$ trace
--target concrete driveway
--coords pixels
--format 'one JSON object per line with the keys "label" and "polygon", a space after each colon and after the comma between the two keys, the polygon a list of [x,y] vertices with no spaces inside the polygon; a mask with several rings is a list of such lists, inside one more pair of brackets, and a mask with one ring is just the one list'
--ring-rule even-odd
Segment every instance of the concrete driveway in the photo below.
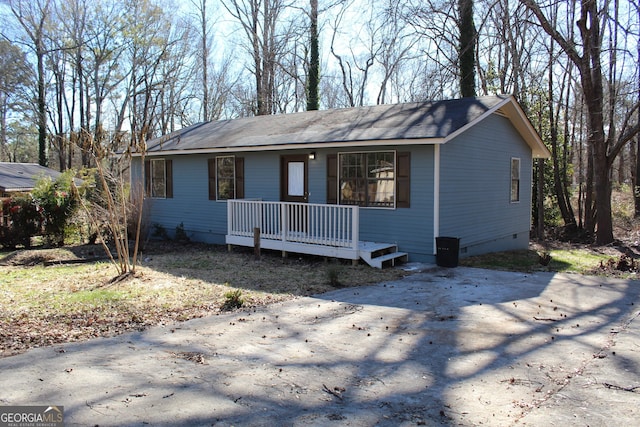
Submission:
{"label": "concrete driveway", "polygon": [[301,298],[267,307],[205,318],[111,338],[39,349],[0,360],[1,384],[0,405],[64,405],[66,425],[166,425],[347,426],[398,425],[488,425],[497,426],[636,425],[640,419],[640,282],[570,275],[508,273],[468,268],[419,270],[403,280],[366,287],[344,289],[311,298]]}

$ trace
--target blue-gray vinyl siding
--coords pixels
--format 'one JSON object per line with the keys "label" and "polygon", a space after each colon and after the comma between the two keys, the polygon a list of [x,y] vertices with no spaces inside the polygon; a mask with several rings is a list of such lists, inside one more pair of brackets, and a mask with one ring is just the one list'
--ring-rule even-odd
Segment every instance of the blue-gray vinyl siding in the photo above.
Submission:
{"label": "blue-gray vinyl siding", "polygon": [[[398,152],[411,152],[411,162],[410,207],[393,209],[365,208],[360,208],[360,240],[376,242],[393,243],[397,244],[400,251],[409,253],[410,261],[416,261],[427,262],[432,261],[434,236],[433,235],[433,223],[434,219],[433,200],[434,179],[433,170],[433,155],[434,149],[432,145],[417,145],[409,147],[387,147]],[[386,151],[384,147],[378,151]]]}
{"label": "blue-gray vinyl siding", "polygon": [[[187,155],[165,156],[161,158],[172,160],[173,180],[173,197],[164,199],[150,198],[145,199],[150,213],[148,218],[152,232],[161,226],[171,238],[177,226],[182,225],[188,237],[192,240],[224,245],[224,239],[227,229],[227,201],[209,200],[208,185],[208,159],[215,158],[215,154],[210,155]],[[237,153],[236,156],[245,158],[244,172],[245,178],[245,199],[280,200],[279,183],[280,152],[263,152],[261,153]],[[138,161],[133,167],[132,177],[140,177],[140,164]],[[235,153],[225,153],[224,155],[232,155]]]}
{"label": "blue-gray vinyl siding", "polygon": [[388,151],[405,152],[411,152],[411,179],[410,208],[360,208],[360,241],[366,241],[398,244],[400,250],[410,254],[410,259],[414,261],[430,261],[433,254],[433,145],[417,145],[409,147],[399,147],[391,146],[372,149],[361,147],[351,149],[331,150],[321,150],[316,153],[316,160],[309,161],[309,202],[314,203],[326,203],[327,183],[327,155],[349,152]]}
{"label": "blue-gray vinyl siding", "polygon": [[[317,150],[315,160],[309,160],[309,203],[326,203],[327,185],[327,155],[343,152],[380,151],[394,150],[400,152],[411,151],[411,207],[402,209],[360,208],[360,240],[398,244],[402,251],[409,252],[412,260],[430,261],[433,254],[433,146],[421,145],[399,150],[395,147],[378,147],[374,150],[363,148],[339,150]],[[162,157],[172,160],[173,178],[173,198],[161,199],[147,198],[146,203],[149,210],[148,221],[151,225],[150,233],[161,226],[171,238],[174,234],[177,226],[182,225],[188,236],[193,240],[223,245],[227,227],[227,202],[208,200],[208,159],[216,156],[212,155],[179,155]],[[244,158],[245,198],[275,201],[280,200],[280,155],[298,153],[291,151],[235,153]],[[139,162],[134,162],[132,177],[134,181],[142,176]]]}
{"label": "blue-gray vinyl siding", "polygon": [[[173,198],[146,198],[145,203],[149,213],[146,218],[150,226],[148,231],[152,234],[162,228],[172,238],[178,225],[183,226],[186,233],[193,240],[211,243],[224,243],[224,237],[220,230],[226,230],[226,203],[222,203],[208,200],[208,170],[207,157],[197,156],[165,156],[161,158],[172,160],[173,183]],[[142,176],[140,169],[140,161],[132,165],[132,179]]]}
{"label": "blue-gray vinyl siding", "polygon": [[[527,248],[529,239],[531,201],[531,150],[506,118],[495,115],[477,124],[451,141],[440,146],[440,199],[439,236],[460,237],[461,256],[500,250]],[[309,203],[326,203],[327,187],[327,155],[348,152],[384,151],[411,152],[411,177],[410,208],[385,209],[381,208],[360,208],[360,241],[396,243],[401,251],[408,252],[412,261],[433,262],[435,258],[434,247],[434,145],[416,143],[416,145],[399,147],[355,148],[316,150],[316,160],[309,160]],[[227,227],[227,202],[208,199],[208,160],[216,154],[169,155],[163,158],[172,160],[173,180],[173,199],[147,199],[149,212],[147,219],[151,231],[160,225],[171,237],[181,223],[191,240],[217,244],[224,244]],[[308,153],[302,150],[285,150],[279,151],[228,153],[244,158],[245,198],[272,201],[280,200],[280,159],[282,155]],[[520,182],[520,202],[510,203],[510,166],[512,157],[518,157],[521,163]],[[132,181],[142,177],[140,162],[132,164]]]}
{"label": "blue-gray vinyl siding", "polygon": [[[482,253],[514,249],[526,249],[529,241],[531,203],[532,159],[531,150],[506,118],[494,114],[453,140],[441,147],[440,236],[460,237],[461,257]],[[514,157],[520,159],[520,196],[518,202],[510,202],[511,174],[511,161]]]}

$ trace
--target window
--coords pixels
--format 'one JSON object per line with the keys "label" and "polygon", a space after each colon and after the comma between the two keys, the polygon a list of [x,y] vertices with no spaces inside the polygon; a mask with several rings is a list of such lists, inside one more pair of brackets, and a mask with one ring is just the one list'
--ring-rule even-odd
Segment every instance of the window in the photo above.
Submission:
{"label": "window", "polygon": [[351,153],[327,154],[327,174],[326,201],[330,204],[357,204],[361,206],[368,206],[406,208],[410,208],[410,183],[411,161],[410,152],[374,152],[370,153]]}
{"label": "window", "polygon": [[151,197],[156,198],[166,198],[166,167],[164,159],[158,160],[151,160]]}
{"label": "window", "polygon": [[338,195],[340,204],[353,204],[370,207],[395,207],[395,152],[371,152],[369,153],[339,153],[339,188]]}
{"label": "window", "polygon": [[244,197],[244,165],[243,158],[239,158],[234,156],[221,156],[208,160],[209,188],[209,200],[226,200]]}
{"label": "window", "polygon": [[511,176],[510,199],[511,202],[518,202],[520,199],[520,158],[511,158]]}
{"label": "window", "polygon": [[145,160],[145,191],[147,196],[153,198],[173,198],[172,171],[172,161],[164,159]]}
{"label": "window", "polygon": [[226,200],[235,198],[235,162],[233,156],[216,157],[216,200]]}

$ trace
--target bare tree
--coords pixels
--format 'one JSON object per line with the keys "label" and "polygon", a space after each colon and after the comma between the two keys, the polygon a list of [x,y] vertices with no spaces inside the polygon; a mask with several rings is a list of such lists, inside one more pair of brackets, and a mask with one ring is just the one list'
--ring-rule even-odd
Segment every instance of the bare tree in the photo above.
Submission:
{"label": "bare tree", "polygon": [[[596,224],[596,243],[602,245],[613,242],[613,230],[610,185],[610,170],[614,160],[624,145],[630,141],[638,132],[638,125],[625,127],[617,136],[612,128],[605,131],[606,116],[605,101],[605,82],[603,76],[603,38],[608,20],[613,18],[608,12],[607,7],[594,0],[581,0],[578,20],[579,40],[574,40],[554,26],[538,3],[532,0],[519,0],[534,14],[542,28],[555,40],[567,56],[575,65],[579,73],[587,114],[588,140],[592,153],[594,173]],[[637,105],[631,111],[638,109]],[[615,112],[609,109],[609,114]],[[628,124],[628,118],[623,123]]]}
{"label": "bare tree", "polygon": [[403,19],[404,9],[402,4],[394,0],[388,0],[380,14],[381,26],[381,49],[377,58],[381,71],[381,79],[375,104],[382,104],[389,102],[395,88],[395,98],[398,99],[402,88],[406,83],[408,77],[415,73],[413,69],[404,73],[403,65],[412,62],[419,58],[415,48],[419,41],[419,37],[404,24]]}
{"label": "bare tree", "polygon": [[162,64],[166,57],[170,43],[168,36],[169,27],[157,10],[149,5],[139,5],[134,11],[134,16],[129,23],[128,59],[131,69],[128,81],[129,84],[125,100],[128,104],[132,143],[136,147],[154,136],[154,124],[157,118],[157,108],[160,104],[161,92],[164,83],[161,79]]}
{"label": "bare tree", "polygon": [[565,225],[569,230],[574,231],[577,227],[575,216],[570,201],[567,189],[568,185],[566,178],[566,157],[563,158],[561,151],[566,152],[566,145],[563,150],[559,142],[560,117],[560,110],[564,107],[563,98],[569,98],[569,93],[571,74],[571,66],[564,74],[559,86],[554,84],[554,65],[557,59],[554,49],[555,43],[550,39],[548,56],[549,62],[547,67],[548,78],[547,108],[549,119],[549,145],[551,146],[553,170],[553,181],[556,201]]}
{"label": "bare tree", "polygon": [[[191,106],[197,103],[193,101],[198,97],[194,92],[194,83],[197,79],[197,66],[188,60],[189,53],[198,50],[191,44],[192,38],[190,25],[179,22],[174,24],[172,30],[164,34],[165,40],[164,52],[160,60],[157,79],[159,95],[159,102],[155,108],[156,126],[155,132],[163,135],[199,121],[197,110]],[[217,76],[216,70],[212,68],[209,74],[208,107],[209,119],[216,119],[219,115]]]}
{"label": "bare tree", "polygon": [[198,20],[198,28],[200,43],[200,53],[198,57],[202,75],[201,77],[202,97],[201,103],[202,105],[202,117],[205,122],[211,120],[209,101],[210,96],[209,91],[210,81],[209,81],[210,47],[212,42],[212,38],[209,20],[210,18],[207,12],[207,0],[191,0],[196,9]]}
{"label": "bare tree", "polygon": [[92,105],[94,122],[93,127],[94,140],[99,141],[101,133],[105,131],[103,113],[105,100],[124,80],[127,76],[127,71],[125,67],[121,67],[125,41],[122,33],[128,30],[127,16],[132,12],[126,7],[117,2],[97,2],[92,4],[91,14],[88,18],[92,24],[86,30],[85,52],[83,59],[85,69],[88,73],[88,81],[92,90],[93,100]]}
{"label": "bare tree", "polygon": [[39,164],[45,166],[48,164],[47,150],[47,122],[46,99],[45,56],[47,50],[45,44],[46,32],[51,10],[51,0],[9,0],[9,5],[13,14],[24,31],[26,38],[26,43],[33,52],[36,59],[37,97],[36,109],[38,132]]}
{"label": "bare tree", "polygon": [[[529,12],[522,6],[509,0],[497,0],[493,2],[486,2],[476,3],[477,6],[486,6],[476,14],[487,17],[478,30],[478,62],[477,67],[479,91],[483,94],[514,94],[522,98],[526,96],[530,85],[540,81],[540,77],[544,71],[533,67],[534,60],[546,54],[538,43],[532,42],[541,39],[539,28],[529,22],[528,17]],[[544,64],[544,61],[538,63]]]}
{"label": "bare tree", "polygon": [[276,88],[276,71],[282,55],[286,50],[288,31],[281,29],[279,25],[285,12],[290,6],[285,0],[222,0],[222,4],[229,13],[240,25],[246,37],[247,45],[245,45],[252,59],[250,70],[255,82],[255,99],[256,105],[255,114],[260,115],[272,114],[275,110],[274,95]]}
{"label": "bare tree", "polygon": [[8,118],[14,114],[21,114],[24,110],[28,108],[29,101],[28,96],[25,90],[32,79],[32,74],[24,53],[17,46],[6,40],[0,40],[0,68],[2,71],[0,74],[0,161],[5,161],[10,160],[10,155],[7,136],[8,132]]}
{"label": "bare tree", "polygon": [[345,106],[353,107],[365,105],[366,91],[377,56],[383,48],[381,39],[378,34],[383,30],[375,18],[375,12],[373,8],[369,8],[369,19],[365,22],[356,39],[344,46],[342,42],[342,34],[345,26],[354,25],[350,20],[352,3],[341,4],[341,8],[337,14],[333,24],[333,31],[330,46],[330,51],[337,63],[339,69],[341,85],[347,102]]}
{"label": "bare tree", "polygon": [[53,129],[51,140],[51,145],[58,154],[58,167],[61,172],[72,166],[67,164],[67,151],[69,148],[68,138],[66,137],[65,120],[65,104],[67,91],[66,82],[66,70],[67,64],[64,57],[65,56],[63,48],[49,52],[47,56],[49,67],[53,75],[52,94],[54,98],[53,105],[48,108],[48,112],[50,116],[49,121],[51,122]]}
{"label": "bare tree", "polygon": [[[451,81],[459,81],[458,51],[459,41],[458,20],[455,2],[448,0],[428,0],[422,1],[408,0],[408,9],[405,15],[405,21],[414,28],[417,34],[421,36],[421,44],[422,60],[429,64],[430,73],[440,87],[437,92],[439,97],[450,97],[459,94],[459,85],[451,85]],[[433,89],[428,89],[426,93],[433,92]]]}
{"label": "bare tree", "polygon": [[[80,148],[83,156],[82,164],[88,164],[87,154],[90,150],[90,141],[86,138],[90,134],[89,129],[91,117],[91,111],[89,91],[88,73],[86,69],[84,58],[85,54],[85,39],[88,16],[89,14],[87,0],[72,0],[61,3],[58,9],[59,21],[64,28],[64,32],[71,45],[65,50],[69,64],[69,95],[65,106],[67,111],[69,134],[69,143],[67,157],[67,164],[71,167],[74,156],[74,147]],[[77,118],[79,118],[79,129],[75,127]]]}
{"label": "bare tree", "polygon": [[[224,112],[226,103],[230,96],[231,88],[233,84],[231,77],[231,71],[233,64],[233,60],[226,52],[222,43],[216,43],[216,33],[214,28],[220,20],[212,15],[211,10],[208,6],[210,0],[192,0],[195,10],[195,29],[198,63],[192,65],[193,73],[189,76],[189,80],[193,80],[196,88],[192,98],[199,100],[200,108],[199,116],[204,122],[220,118]],[[201,96],[195,95],[201,92]]]}

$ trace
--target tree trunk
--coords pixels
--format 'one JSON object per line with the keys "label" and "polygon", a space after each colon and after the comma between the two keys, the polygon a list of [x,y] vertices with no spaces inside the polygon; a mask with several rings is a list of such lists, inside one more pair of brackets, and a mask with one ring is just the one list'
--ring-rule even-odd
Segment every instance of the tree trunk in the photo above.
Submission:
{"label": "tree trunk", "polygon": [[473,0],[458,0],[458,7],[459,17],[458,21],[459,31],[459,36],[458,63],[460,75],[460,88],[462,97],[472,97],[476,96],[475,81],[475,55],[476,31],[473,18]]}
{"label": "tree trunk", "polygon": [[[570,229],[575,229],[576,225],[575,218],[571,210],[569,201],[565,196],[565,181],[561,175],[562,169],[560,163],[560,154],[558,151],[558,124],[556,118],[554,103],[554,97],[553,63],[550,63],[548,69],[548,92],[547,97],[549,116],[550,139],[553,167],[554,190],[558,206],[565,226]],[[554,43],[552,38],[550,45],[550,61],[553,59]],[[563,93],[564,89],[559,92]]]}
{"label": "tree trunk", "polygon": [[573,140],[570,132],[570,121],[569,117],[570,101],[568,94],[565,98],[563,122],[564,120],[563,133],[563,151],[561,172],[562,180],[562,187],[568,215],[572,218],[572,223],[574,227],[578,227],[574,210],[571,203],[571,193],[572,179],[569,170],[572,167],[575,138]]}
{"label": "tree trunk", "polygon": [[592,4],[584,5],[583,15],[578,23],[585,41],[585,53],[581,62],[581,81],[587,110],[588,130],[588,143],[592,147],[595,197],[596,229],[596,244],[603,245],[613,242],[613,229],[611,212],[610,169],[607,147],[607,142],[604,130],[603,99],[604,93],[599,47],[597,37],[600,26],[598,21],[596,7]]}
{"label": "tree trunk", "polygon": [[[60,70],[60,67],[54,66],[55,79],[56,83],[56,110],[57,128],[55,138],[55,146],[58,151],[59,169],[61,172],[67,170],[66,159],[66,152],[67,140],[64,131],[64,100],[65,80],[64,71]],[[71,165],[68,166],[70,169]]]}
{"label": "tree trunk", "polygon": [[[640,217],[640,136],[636,136],[636,148],[637,150],[635,158],[635,170],[634,191],[635,217]],[[640,67],[638,67],[637,94],[637,100],[640,105]],[[640,42],[637,45],[637,56],[638,64],[640,64]],[[640,126],[640,111],[638,111],[636,116],[638,125]],[[638,8],[638,22],[640,25],[640,8]]]}
{"label": "tree trunk", "polygon": [[636,218],[640,217],[640,136],[636,140],[636,147],[635,166],[634,189],[634,196],[635,216]]}
{"label": "tree trunk", "polygon": [[46,146],[47,132],[46,101],[46,92],[45,79],[44,60],[45,50],[43,45],[42,34],[40,33],[40,37],[35,41],[36,45],[37,67],[37,112],[38,134],[38,152],[39,164],[42,166],[48,166],[47,145]]}
{"label": "tree trunk", "polygon": [[587,149],[587,153],[586,157],[587,161],[585,176],[584,199],[584,229],[591,233],[595,233],[596,225],[596,212],[595,201],[594,178],[594,160],[593,147],[589,144],[587,144],[586,149]]}
{"label": "tree trunk", "polygon": [[318,0],[310,0],[311,13],[310,14],[310,51],[309,70],[307,96],[307,110],[319,110],[319,69],[320,65],[319,58],[319,38],[317,21],[318,23]]}
{"label": "tree trunk", "polygon": [[202,71],[203,107],[203,121],[210,121],[209,102],[209,88],[208,65],[209,52],[208,39],[207,23],[206,6],[207,0],[201,0],[199,5],[201,38]]}
{"label": "tree trunk", "polygon": [[536,203],[537,207],[536,211],[536,234],[538,239],[542,241],[544,240],[545,236],[544,209],[544,159],[540,158],[536,160],[537,168],[537,180]]}
{"label": "tree trunk", "polygon": [[596,245],[605,245],[613,242],[613,229],[611,203],[611,196],[609,174],[609,169],[606,155],[603,152],[604,143],[602,146],[596,146],[596,153],[594,160],[595,186],[596,202],[595,206],[596,212]]}

